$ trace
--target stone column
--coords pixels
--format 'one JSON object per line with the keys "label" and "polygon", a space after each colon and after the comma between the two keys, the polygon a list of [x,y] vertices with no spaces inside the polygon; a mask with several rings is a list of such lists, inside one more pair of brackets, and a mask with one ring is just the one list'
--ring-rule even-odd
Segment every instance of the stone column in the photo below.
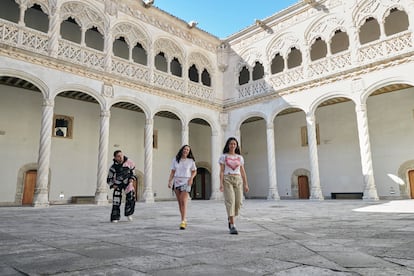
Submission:
{"label": "stone column", "polygon": [[183,122],[182,125],[181,140],[181,144],[184,145],[189,145],[189,129],[188,124],[187,124]]}
{"label": "stone column", "polygon": [[144,202],[148,203],[152,203],[155,201],[154,198],[152,186],[152,171],[153,149],[153,119],[148,119],[146,120],[145,131],[145,149],[144,172],[144,183],[145,187],[144,189],[143,198]]}
{"label": "stone column", "polygon": [[51,6],[51,11],[49,17],[49,29],[48,33],[49,39],[48,45],[49,55],[52,57],[56,58],[58,54],[59,47],[60,27],[61,25],[60,18],[58,10],[57,5],[53,0]]}
{"label": "stone column", "polygon": [[222,141],[220,133],[218,131],[214,131],[212,132],[211,141],[211,159],[212,157],[211,164],[211,169],[212,193],[210,199],[211,200],[219,200],[223,198],[223,196],[219,189],[220,185],[220,180],[219,176],[220,172],[220,168],[219,161],[221,150]]}
{"label": "stone column", "polygon": [[99,145],[98,167],[97,178],[97,186],[95,196],[95,203],[98,205],[106,205],[108,202],[108,189],[106,179],[107,181],[108,167],[107,165],[108,161],[108,151],[109,137],[110,115],[110,110],[101,110],[100,132]]}
{"label": "stone column", "polygon": [[20,11],[18,25],[23,26],[25,26],[24,17],[25,19],[25,13],[27,9],[28,8],[26,3],[22,1],[21,2],[19,6],[20,7]]}
{"label": "stone column", "polygon": [[354,26],[352,26],[349,30],[349,41],[350,41],[349,45],[351,53],[351,61],[353,64],[357,64],[359,60],[358,53],[359,53],[358,49],[361,47],[359,37],[359,30]]}
{"label": "stone column", "polygon": [[373,173],[372,159],[371,154],[369,133],[366,106],[366,104],[360,104],[356,106],[356,113],[357,117],[358,131],[360,150],[362,170],[364,186],[363,200],[379,200],[378,196]]}
{"label": "stone column", "polygon": [[105,55],[104,60],[104,67],[106,72],[112,72],[112,65],[113,45],[113,39],[111,30],[110,26],[108,26],[105,32],[104,45],[104,51]]}
{"label": "stone column", "polygon": [[313,114],[307,114],[306,117],[307,124],[308,144],[309,154],[310,158],[311,180],[311,187],[310,200],[324,200],[322,193],[320,184],[319,167],[318,161],[317,142],[316,130],[315,115]]}
{"label": "stone column", "polygon": [[38,160],[38,166],[36,184],[33,203],[33,207],[45,207],[49,206],[49,192],[48,188],[49,178],[50,158],[51,152],[51,141],[53,122],[53,116],[54,100],[48,99],[44,99],[42,109],[42,116],[41,125],[40,140]]}
{"label": "stone column", "polygon": [[267,157],[269,184],[268,194],[267,199],[270,200],[276,200],[280,199],[277,187],[277,180],[276,163],[275,150],[274,127],[273,122],[267,124]]}

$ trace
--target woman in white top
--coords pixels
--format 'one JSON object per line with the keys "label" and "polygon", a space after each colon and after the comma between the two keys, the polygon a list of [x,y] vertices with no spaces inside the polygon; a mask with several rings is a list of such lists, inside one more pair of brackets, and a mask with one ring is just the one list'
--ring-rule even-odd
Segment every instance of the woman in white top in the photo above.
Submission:
{"label": "woman in white top", "polygon": [[220,168],[220,191],[224,193],[225,204],[228,217],[228,225],[230,234],[239,234],[235,226],[235,222],[234,218],[238,215],[242,204],[243,194],[243,186],[245,192],[249,192],[249,188],[244,167],[244,159],[240,154],[240,150],[238,142],[236,138],[230,137],[227,141],[222,154],[219,160]]}
{"label": "woman in white top", "polygon": [[172,161],[171,170],[168,183],[168,187],[174,189],[178,203],[181,216],[181,220],[180,229],[184,230],[187,226],[187,221],[186,217],[187,213],[188,194],[191,190],[191,187],[193,180],[197,173],[197,169],[195,163],[195,159],[192,153],[190,146],[184,144],[178,152],[176,156]]}

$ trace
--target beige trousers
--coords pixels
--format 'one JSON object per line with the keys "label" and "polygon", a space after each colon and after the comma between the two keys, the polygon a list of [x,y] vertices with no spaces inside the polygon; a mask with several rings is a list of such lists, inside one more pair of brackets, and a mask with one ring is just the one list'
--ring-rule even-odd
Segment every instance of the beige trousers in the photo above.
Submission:
{"label": "beige trousers", "polygon": [[228,217],[234,216],[238,216],[242,203],[243,196],[242,183],[242,179],[240,175],[224,175],[223,181],[224,193],[225,204],[227,212]]}

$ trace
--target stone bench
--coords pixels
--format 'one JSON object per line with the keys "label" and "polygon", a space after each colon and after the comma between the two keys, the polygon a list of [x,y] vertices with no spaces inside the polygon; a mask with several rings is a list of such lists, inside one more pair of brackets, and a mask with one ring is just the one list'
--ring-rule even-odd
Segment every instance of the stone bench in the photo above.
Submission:
{"label": "stone bench", "polygon": [[335,193],[331,193],[331,198],[334,199],[362,199],[363,195],[363,193],[361,192],[339,192]]}
{"label": "stone bench", "polygon": [[95,196],[72,196],[71,201],[71,203],[76,204],[94,204],[95,202]]}

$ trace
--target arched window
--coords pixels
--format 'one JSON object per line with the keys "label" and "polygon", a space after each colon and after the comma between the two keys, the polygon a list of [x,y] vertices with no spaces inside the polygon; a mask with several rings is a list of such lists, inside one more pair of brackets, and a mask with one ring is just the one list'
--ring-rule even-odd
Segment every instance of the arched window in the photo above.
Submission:
{"label": "arched window", "polygon": [[344,51],[346,51],[349,47],[349,38],[347,34],[347,33],[340,31],[342,30],[337,30],[331,40],[331,46],[330,44],[331,49],[331,53],[334,54]]}
{"label": "arched window", "polygon": [[302,62],[302,55],[300,51],[297,48],[293,47],[292,49],[291,47],[291,52],[289,53],[288,60],[288,69],[289,69],[300,66]]}
{"label": "arched window", "polygon": [[129,47],[124,37],[118,37],[113,43],[113,52],[115,56],[125,59],[129,60]]}
{"label": "arched window", "polygon": [[85,42],[86,46],[100,51],[103,51],[104,45],[104,38],[102,34],[100,33],[96,27],[95,27],[88,29],[85,33]]}
{"label": "arched window", "polygon": [[82,35],[80,27],[72,17],[67,18],[69,19],[64,20],[61,24],[60,33],[62,38],[79,44],[81,43],[81,35]]}
{"label": "arched window", "polygon": [[178,59],[174,57],[170,64],[170,66],[171,74],[180,77],[182,77],[182,67]]}
{"label": "arched window", "polygon": [[239,85],[247,84],[249,82],[250,78],[250,73],[247,67],[245,65],[241,70],[239,74]]}
{"label": "arched window", "polygon": [[211,87],[211,78],[209,72],[208,73],[207,69],[204,69],[201,75],[202,84],[206,86]]}
{"label": "arched window", "polygon": [[168,71],[168,66],[166,58],[164,53],[162,52],[161,52],[156,55],[154,60],[155,66],[156,69],[161,71],[166,72]]}
{"label": "arched window", "polygon": [[16,23],[20,22],[19,21],[20,14],[20,10],[19,6],[16,2],[15,0],[1,0],[2,2],[2,7],[0,10],[0,18]]}
{"label": "arched window", "polygon": [[25,23],[26,26],[33,29],[46,33],[48,32],[49,24],[49,22],[48,15],[43,12],[39,4],[34,4],[32,7],[26,10],[24,19]]}
{"label": "arched window", "polygon": [[284,60],[282,56],[278,53],[277,53],[273,59],[272,61],[271,68],[271,73],[274,74],[281,72],[283,72],[284,68]]}
{"label": "arched window", "polygon": [[407,13],[404,11],[399,10],[395,8],[390,11],[390,14],[386,17],[384,25],[385,30],[385,34],[388,36],[408,30],[409,25],[409,21]]}
{"label": "arched window", "polygon": [[380,38],[380,27],[377,20],[375,18],[371,17],[369,17],[361,27],[359,33],[359,37],[361,45],[377,40]]}
{"label": "arched window", "polygon": [[262,79],[264,75],[264,69],[263,65],[259,62],[256,62],[254,67],[253,70],[253,77],[252,75],[253,80],[255,80]]}
{"label": "arched window", "polygon": [[139,43],[138,42],[132,50],[132,57],[134,61],[135,62],[140,64],[147,65],[147,54],[145,50],[141,44]]}
{"label": "arched window", "polygon": [[188,72],[190,81],[197,82],[198,84],[199,80],[199,73],[197,68],[194,64],[190,67]]}
{"label": "arched window", "polygon": [[312,45],[311,48],[310,55],[311,61],[314,61],[323,58],[325,58],[327,54],[327,47],[326,42],[319,37],[318,37]]}

